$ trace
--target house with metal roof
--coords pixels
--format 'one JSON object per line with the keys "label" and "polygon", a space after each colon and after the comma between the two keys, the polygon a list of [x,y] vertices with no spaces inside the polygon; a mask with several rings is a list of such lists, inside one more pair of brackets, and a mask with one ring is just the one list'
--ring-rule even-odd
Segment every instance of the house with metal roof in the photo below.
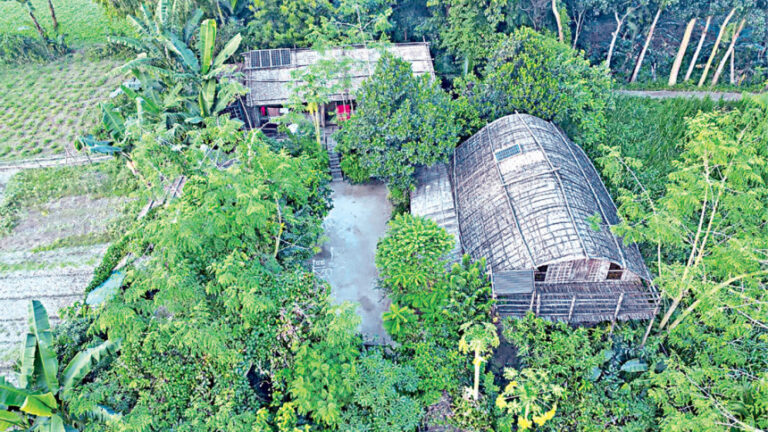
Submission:
{"label": "house with metal roof", "polygon": [[382,52],[386,51],[410,63],[415,75],[434,74],[433,64],[428,43],[404,43],[390,45],[382,48],[365,47],[361,45],[331,48],[321,52],[310,49],[278,49],[256,50],[245,52],[242,65],[238,69],[244,76],[244,83],[249,92],[245,98],[245,105],[254,119],[260,120],[257,124],[281,114],[289,102],[291,94],[291,84],[295,82],[292,74],[324,59],[331,60],[349,59],[349,67],[340,72],[347,87],[329,97],[329,103],[319,107],[323,124],[335,121],[333,114],[348,117],[354,106],[355,92],[360,86],[373,72]]}
{"label": "house with metal roof", "polygon": [[[412,194],[412,212],[435,220],[456,234],[462,251],[475,259],[486,258],[499,314],[503,316],[521,316],[530,311],[545,318],[579,323],[651,318],[655,313],[659,299],[637,245],[626,243],[609,228],[619,223],[616,207],[587,154],[554,124],[526,114],[514,114],[494,121],[457,147],[450,163],[423,169],[418,174],[419,184]],[[450,193],[445,192],[446,183],[450,185]]]}

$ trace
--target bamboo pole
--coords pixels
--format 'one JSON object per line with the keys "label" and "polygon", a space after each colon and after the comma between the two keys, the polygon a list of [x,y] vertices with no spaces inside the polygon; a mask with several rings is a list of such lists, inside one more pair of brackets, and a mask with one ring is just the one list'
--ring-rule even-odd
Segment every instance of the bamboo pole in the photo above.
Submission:
{"label": "bamboo pole", "polygon": [[707,16],[704,28],[701,35],[696,49],[684,79],[684,82],[689,80],[692,73],[694,69],[701,50],[704,42],[708,33],[708,30],[711,24],[712,16]]}
{"label": "bamboo pole", "polygon": [[686,51],[689,44],[693,29],[697,20],[694,16],[689,22],[685,30],[683,38],[681,43],[671,71],[668,83],[669,86],[673,86],[677,83],[677,79],[682,63]]}
{"label": "bamboo pole", "polygon": [[734,14],[736,9],[734,7],[727,16],[721,26],[717,37],[711,53],[701,77],[698,83],[698,87],[702,87],[706,80],[709,70],[713,61],[715,57],[724,33],[726,27],[728,23]]}
{"label": "bamboo pole", "polygon": [[559,42],[564,43],[564,38],[563,29],[562,25],[559,11],[557,5],[557,0],[552,0],[551,3],[553,14],[554,14],[557,26]]}
{"label": "bamboo pole", "polygon": [[629,82],[631,83],[636,81],[638,75],[654,33],[660,16],[663,9],[660,7],[657,11],[650,28],[644,45],[638,58],[632,75]]}
{"label": "bamboo pole", "polygon": [[745,24],[745,19],[742,19],[739,24],[737,29],[733,36],[728,48],[717,69],[711,83],[711,86],[715,86],[717,83],[729,58],[733,53],[735,49],[735,45],[740,34]]}

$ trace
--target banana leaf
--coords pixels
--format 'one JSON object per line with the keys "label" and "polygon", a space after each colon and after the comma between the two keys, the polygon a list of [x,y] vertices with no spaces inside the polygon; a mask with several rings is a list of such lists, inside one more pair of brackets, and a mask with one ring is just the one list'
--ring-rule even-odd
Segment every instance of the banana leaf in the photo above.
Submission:
{"label": "banana leaf", "polygon": [[22,388],[27,388],[28,386],[33,380],[35,369],[35,364],[37,345],[37,341],[33,333],[27,333],[24,343],[22,354],[22,358],[21,369],[19,375],[19,383]]}
{"label": "banana leaf", "polygon": [[125,132],[124,119],[115,109],[113,105],[109,104],[102,104],[101,106],[103,115],[102,120],[103,123],[115,139],[121,138]]}
{"label": "banana leaf", "polygon": [[32,415],[46,417],[50,417],[58,407],[58,404],[52,392],[42,394],[28,395],[20,408],[21,411]]}
{"label": "banana leaf", "polygon": [[183,41],[188,44],[194,35],[196,30],[200,23],[203,16],[202,10],[198,9],[194,12],[192,17],[188,20],[183,29],[182,33]]}
{"label": "banana leaf", "polygon": [[52,349],[53,339],[47,312],[41,302],[36,300],[32,300],[29,305],[29,332],[33,335],[37,342],[37,347],[35,357],[35,366],[40,368],[35,372],[38,372],[42,383],[49,391],[57,391],[59,386],[57,377],[58,369],[58,362],[55,354]]}
{"label": "banana leaf", "polygon": [[189,47],[174,34],[170,33],[159,39],[164,43],[166,47],[178,55],[181,59],[187,70],[193,72],[198,73],[200,70],[200,65],[196,56]]}
{"label": "banana leaf", "polygon": [[213,63],[215,69],[216,68],[222,66],[237,50],[241,42],[242,38],[240,34],[238,34],[231,39],[227,43],[219,52],[216,57]]}
{"label": "banana leaf", "polygon": [[200,52],[200,58],[201,64],[200,73],[203,75],[207,74],[212,64],[216,37],[216,21],[208,19],[201,23],[198,45]]}
{"label": "banana leaf", "polygon": [[203,83],[200,90],[199,97],[199,106],[201,115],[204,117],[211,115],[211,110],[213,106],[215,100],[216,94],[216,89],[217,85],[216,80],[212,79]]}
{"label": "banana leaf", "polygon": [[169,14],[170,8],[168,0],[159,0],[157,3],[156,11],[155,15],[161,26],[164,27],[169,24]]}
{"label": "banana leaf", "polygon": [[114,354],[120,346],[120,341],[108,340],[97,346],[87,349],[78,353],[67,366],[63,372],[62,387],[64,391],[68,391],[81,382],[85,376],[92,371],[93,367],[105,356]]}
{"label": "banana leaf", "polygon": [[0,405],[8,407],[20,407],[28,394],[27,390],[19,389],[8,382],[4,377],[0,376]]}
{"label": "banana leaf", "polygon": [[639,359],[631,359],[623,364],[620,369],[621,371],[628,372],[641,372],[645,371],[649,368],[646,363]]}
{"label": "banana leaf", "polygon": [[54,414],[49,421],[41,425],[40,430],[44,432],[67,432],[74,431],[76,430],[65,425],[62,418],[59,416]]}
{"label": "banana leaf", "polygon": [[17,413],[4,410],[0,410],[0,431],[5,431],[14,426],[20,426],[23,424],[21,415]]}

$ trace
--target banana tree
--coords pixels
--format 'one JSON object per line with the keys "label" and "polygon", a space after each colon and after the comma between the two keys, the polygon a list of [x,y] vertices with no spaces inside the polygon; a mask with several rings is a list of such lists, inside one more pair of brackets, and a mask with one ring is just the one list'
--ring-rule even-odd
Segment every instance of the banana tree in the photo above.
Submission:
{"label": "banana tree", "polygon": [[[202,14],[199,10],[181,27],[178,17],[171,13],[172,8],[167,0],[160,0],[153,15],[146,6],[141,6],[141,17],[128,16],[128,19],[138,36],[134,38],[110,38],[111,42],[132,48],[138,52],[137,57],[117,68],[116,72],[131,73],[142,81],[148,76],[157,81],[151,86],[143,86],[143,88],[158,87],[163,91],[181,86],[179,94],[189,99],[185,105],[190,114],[187,123],[200,123],[203,118],[216,115],[222,111],[238,96],[245,93],[243,86],[227,77],[233,72],[233,66],[225,63],[236,53],[242,39],[239,34],[230,39],[217,54],[215,50],[217,29],[216,21],[209,19],[201,22]],[[197,30],[197,54],[193,47]],[[143,91],[141,95],[145,102],[149,102]],[[148,103],[144,108],[151,108]]]}
{"label": "banana tree", "polygon": [[182,131],[204,126],[204,118],[217,116],[239,96],[245,94],[245,88],[230,77],[235,67],[227,63],[237,50],[242,39],[239,34],[232,38],[216,53],[217,26],[214,20],[201,21],[203,13],[198,10],[184,23],[167,0],[159,0],[153,14],[146,6],[142,6],[137,17],[129,16],[128,20],[134,28],[136,37],[110,37],[111,42],[129,47],[137,51],[137,56],[112,72],[131,74],[140,85],[133,87],[122,85],[118,93],[127,96],[102,105],[102,123],[106,132],[111,136],[111,141],[92,143],[80,138],[79,147],[127,155],[131,150],[134,142],[148,130],[153,130],[160,126],[169,131]]}
{"label": "banana tree", "polygon": [[[0,431],[16,428],[28,431],[53,432],[63,432],[76,431],[83,419],[71,417],[67,410],[67,403],[75,394],[76,388],[102,358],[112,354],[119,348],[120,341],[107,341],[78,353],[60,374],[58,362],[53,346],[53,338],[47,312],[39,301],[33,300],[29,306],[29,330],[23,342],[21,364],[17,388],[0,376]],[[105,407],[95,405],[88,414],[90,420],[96,419],[105,421],[119,419],[119,415]]]}

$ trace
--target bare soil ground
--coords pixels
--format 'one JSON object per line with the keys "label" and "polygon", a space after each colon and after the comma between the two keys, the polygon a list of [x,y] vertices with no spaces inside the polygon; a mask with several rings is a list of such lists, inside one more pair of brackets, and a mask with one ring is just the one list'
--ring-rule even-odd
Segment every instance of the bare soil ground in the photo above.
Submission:
{"label": "bare soil ground", "polygon": [[[108,221],[117,216],[122,205],[126,199],[117,197],[94,198],[84,194],[60,198],[39,206],[23,210],[18,224],[9,235],[0,238],[0,374],[13,379],[12,366],[18,357],[21,342],[27,330],[27,315],[29,301],[35,299],[40,300],[46,308],[53,324],[59,322],[59,310],[83,299],[84,289],[91,280],[93,268],[99,263],[108,245],[104,243],[73,247],[55,247],[55,241],[62,239],[91,236],[95,238],[106,232]],[[0,170],[0,201],[7,183],[14,172],[9,170]]]}
{"label": "bare soil ground", "polygon": [[374,263],[375,251],[378,240],[385,234],[392,208],[387,198],[387,190],[385,184],[373,183],[362,185],[352,185],[345,182],[332,182],[332,191],[333,207],[323,224],[328,239],[312,262],[314,272],[331,284],[331,296],[337,302],[350,301],[358,304],[357,311],[362,318],[361,331],[368,341],[387,344],[391,340],[383,328],[381,315],[389,308],[390,301],[384,292],[377,288],[378,273]]}
{"label": "bare soil ground", "polygon": [[118,210],[123,199],[114,197],[94,199],[88,196],[73,196],[63,198],[45,205],[38,209],[31,210],[22,216],[20,221],[11,234],[2,239],[0,246],[0,252],[18,251],[29,250],[49,245],[58,239],[104,232],[106,228],[106,222],[119,214]]}

